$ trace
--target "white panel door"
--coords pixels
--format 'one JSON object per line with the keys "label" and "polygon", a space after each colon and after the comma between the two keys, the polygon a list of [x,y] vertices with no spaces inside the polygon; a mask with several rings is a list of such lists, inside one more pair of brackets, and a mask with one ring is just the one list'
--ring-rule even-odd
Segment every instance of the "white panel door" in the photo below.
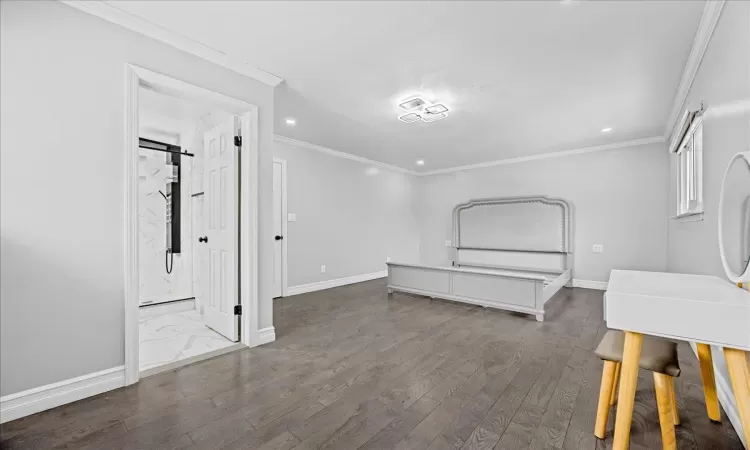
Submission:
{"label": "white panel door", "polygon": [[274,298],[282,296],[283,273],[282,268],[283,263],[282,242],[285,237],[282,233],[282,188],[283,184],[282,175],[282,164],[278,162],[273,162],[273,222],[274,244],[273,281],[273,291],[272,295]]}
{"label": "white panel door", "polygon": [[238,341],[238,317],[234,313],[234,307],[239,304],[238,285],[238,234],[238,150],[234,144],[234,137],[238,128],[236,118],[232,117],[230,121],[209,131],[204,134],[204,152],[205,158],[204,181],[205,191],[204,216],[207,222],[205,227],[207,240],[204,244],[208,247],[207,264],[207,284],[204,295],[206,300],[204,316],[206,325],[231,340]]}

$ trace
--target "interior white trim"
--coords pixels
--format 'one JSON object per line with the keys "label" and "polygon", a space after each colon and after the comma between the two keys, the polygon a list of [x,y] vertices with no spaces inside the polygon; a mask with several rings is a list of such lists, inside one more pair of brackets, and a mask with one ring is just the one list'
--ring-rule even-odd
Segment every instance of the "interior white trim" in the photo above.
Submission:
{"label": "interior white trim", "polygon": [[275,142],[283,143],[320,152],[326,154],[350,160],[391,170],[393,171],[415,175],[420,175],[417,172],[396,166],[347,153],[335,150],[307,142],[275,134],[274,139]]}
{"label": "interior white trim", "polygon": [[341,286],[387,277],[389,271],[386,270],[378,272],[370,273],[335,279],[328,280],[296,286],[288,287],[288,296],[328,289]]}
{"label": "interior white trim", "polygon": [[560,157],[571,156],[588,153],[598,152],[657,143],[662,143],[666,140],[661,136],[647,138],[634,140],[567,150],[527,156],[517,157],[449,168],[417,173],[418,176],[425,176],[449,173],[490,167],[509,164],[521,163],[530,161],[551,159]]}
{"label": "interior white trim", "polygon": [[226,54],[209,46],[169,30],[161,26],[124,11],[104,1],[95,0],[59,0],[63,3],[82,11],[164,43],[183,51],[273,87],[277,86],[283,79]]}
{"label": "interior white trim", "polygon": [[[730,381],[724,377],[722,371],[718,370],[714,362],[714,374],[716,382],[717,395],[720,403],[729,420],[747,450],[749,442],[745,442],[743,430]],[[690,341],[690,346],[696,358],[698,357],[696,344]]]}
{"label": "interior white trim", "polygon": [[239,115],[242,120],[241,130],[242,142],[240,164],[240,265],[240,302],[243,311],[241,333],[241,343],[250,346],[256,345],[259,326],[258,277],[258,159],[259,151],[257,106],[126,63],[126,85],[124,153],[126,159],[125,168],[125,292],[124,300],[125,318],[125,385],[133,384],[139,380],[139,356],[138,321],[139,309],[138,225],[137,221],[138,213],[138,122],[139,118],[138,97],[141,84],[175,93],[186,99],[199,99],[212,103],[233,114]]}
{"label": "interior white trim", "polygon": [[121,387],[125,385],[125,373],[124,366],[120,366],[109,369],[42,386],[6,396],[0,397],[0,424],[43,411]]}
{"label": "interior white trim", "polygon": [[702,16],[677,90],[664,134],[664,139],[669,139],[673,132],[680,116],[683,113],[684,105],[695,77],[700,66],[717,23],[726,0],[713,0],[706,2]]}
{"label": "interior white trim", "polygon": [[140,81],[135,67],[126,64],[125,115],[124,158],[125,162],[125,209],[124,213],[125,225],[124,248],[125,252],[124,277],[125,281],[124,286],[125,339],[124,384],[129,385],[138,382],[139,358],[139,339],[138,335],[139,319],[140,288],[139,281],[139,226],[138,199],[139,195],[138,176],[138,161],[139,111],[138,100]]}
{"label": "interior white trim", "polygon": [[331,149],[314,144],[278,135],[274,135],[274,141],[312,150],[334,156],[384,168],[398,172],[419,176],[426,176],[456,172],[496,166],[500,165],[521,163],[531,161],[548,159],[625,148],[657,143],[662,143],[666,141],[664,137],[660,136],[588,147],[579,148],[556,152],[497,160],[481,163],[422,172],[418,172],[357,156],[347,153]]}
{"label": "interior white trim", "polygon": [[606,291],[609,282],[602,281],[598,281],[578,279],[573,279],[573,287],[593,289]]}
{"label": "interior white trim", "polygon": [[281,207],[282,225],[282,279],[282,298],[288,295],[288,241],[287,237],[288,233],[288,221],[287,190],[287,161],[283,159],[274,157],[272,162],[281,164],[281,174],[282,178],[281,187],[282,203]]}
{"label": "interior white trim", "polygon": [[253,347],[269,343],[275,341],[276,338],[275,333],[275,328],[272,326],[258,330],[251,338],[252,345],[248,346]]}

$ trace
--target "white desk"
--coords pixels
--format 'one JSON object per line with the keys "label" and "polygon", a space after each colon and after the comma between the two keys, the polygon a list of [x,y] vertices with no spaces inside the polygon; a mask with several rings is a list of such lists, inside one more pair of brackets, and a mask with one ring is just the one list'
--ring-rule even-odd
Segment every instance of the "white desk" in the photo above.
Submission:
{"label": "white desk", "polygon": [[612,270],[604,303],[605,319],[609,328],[624,330],[626,334],[621,372],[614,440],[614,449],[627,449],[628,445],[643,334],[659,336],[670,339],[696,342],[697,346],[709,419],[716,421],[721,420],[714,379],[710,345],[723,346],[746,440],[750,443],[750,380],[745,353],[750,350],[750,293],[725,280],[711,276],[617,270]]}

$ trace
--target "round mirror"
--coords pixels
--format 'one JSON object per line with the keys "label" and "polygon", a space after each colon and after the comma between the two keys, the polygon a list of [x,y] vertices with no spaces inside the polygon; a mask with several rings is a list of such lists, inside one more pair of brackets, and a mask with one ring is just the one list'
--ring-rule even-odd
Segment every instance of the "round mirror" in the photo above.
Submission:
{"label": "round mirror", "polygon": [[725,271],[730,280],[737,283],[750,281],[750,151],[736,154],[731,160],[726,170],[721,190],[719,206],[719,243],[721,256]]}

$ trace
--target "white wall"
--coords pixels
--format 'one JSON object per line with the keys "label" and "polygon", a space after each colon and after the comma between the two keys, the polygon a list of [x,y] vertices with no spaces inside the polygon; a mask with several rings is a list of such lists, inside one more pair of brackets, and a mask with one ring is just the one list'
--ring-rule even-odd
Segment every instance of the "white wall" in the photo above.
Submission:
{"label": "white wall", "polygon": [[[750,149],[750,2],[730,1],[724,7],[688,96],[686,107],[697,108],[703,100],[707,109],[703,125],[704,203],[705,209],[704,220],[697,222],[683,222],[668,220],[668,249],[667,264],[670,272],[708,274],[726,279],[720,259],[718,237],[718,204],[722,179],[727,165],[733,154]],[[721,391],[729,393],[730,381],[721,349],[714,346],[713,353],[721,399]],[[669,207],[670,216],[677,212],[677,158],[672,156],[670,166]],[[732,395],[726,395],[722,402],[724,410],[737,412]],[[735,419],[734,423],[740,436],[739,422]]]}
{"label": "white wall", "polygon": [[[702,100],[707,108],[703,129],[704,204],[705,208],[704,220],[699,222],[687,222],[669,221],[668,268],[673,272],[710,274],[725,277],[720,258],[718,243],[718,203],[722,179],[729,160],[735,153],[750,149],[750,2],[726,2],[688,96],[686,107],[699,108]],[[677,158],[673,156],[670,160],[669,211],[671,216],[677,212]],[[735,108],[744,102],[744,108]]]}
{"label": "white wall", "polygon": [[[275,156],[287,161],[287,182],[288,212],[297,214],[297,221],[288,223],[287,239],[288,253],[288,286],[297,286],[322,281],[382,271],[386,270],[385,257],[389,256],[394,260],[417,259],[419,244],[418,232],[413,211],[414,183],[416,177],[280,142],[275,142]],[[327,265],[325,274],[319,272],[322,264]]]}
{"label": "white wall", "polygon": [[[259,187],[260,236],[271,234],[271,203],[273,88],[57,2],[0,2],[0,206],[0,396],[123,365],[124,361],[124,272],[123,161],[125,63],[130,63],[255,104],[259,107],[260,172]],[[272,241],[260,239],[260,328],[272,325],[271,282]]]}
{"label": "white wall", "polygon": [[[420,236],[420,259],[427,264],[449,264],[453,254],[444,242],[452,239],[452,209],[456,204],[477,198],[538,194],[564,198],[573,204],[575,217],[574,256],[574,279],[607,281],[611,269],[666,270],[666,232],[665,219],[667,211],[666,176],[668,164],[665,144],[651,144],[636,147],[497,166],[418,178],[419,193],[418,212]],[[592,244],[603,244],[604,253],[592,253]]]}

